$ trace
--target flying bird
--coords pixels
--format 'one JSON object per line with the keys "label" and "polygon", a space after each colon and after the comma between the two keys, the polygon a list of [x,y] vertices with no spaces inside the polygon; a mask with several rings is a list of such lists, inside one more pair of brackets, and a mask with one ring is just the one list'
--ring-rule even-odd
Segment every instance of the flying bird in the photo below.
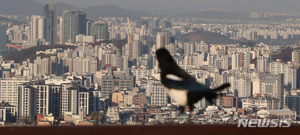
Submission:
{"label": "flying bird", "polygon": [[218,98],[216,97],[220,95],[219,92],[220,91],[228,87],[230,87],[230,83],[226,83],[214,89],[210,89],[210,88],[202,84],[197,82],[194,78],[185,71],[178,66],[170,54],[165,48],[161,48],[156,51],[156,54],[160,70],[161,70],[161,82],[164,86],[166,91],[171,98],[179,105],[180,109],[180,113],[184,113],[185,107],[189,107],[190,112],[192,112],[194,108],[194,104],[204,97],[211,104],[213,104],[213,99]]}

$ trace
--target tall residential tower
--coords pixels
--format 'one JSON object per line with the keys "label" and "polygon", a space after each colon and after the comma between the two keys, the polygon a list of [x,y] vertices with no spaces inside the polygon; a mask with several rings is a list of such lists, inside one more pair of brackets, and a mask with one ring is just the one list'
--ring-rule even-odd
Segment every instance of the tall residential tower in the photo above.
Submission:
{"label": "tall residential tower", "polygon": [[44,7],[44,36],[46,43],[47,41],[49,45],[52,45],[57,44],[57,36],[58,18],[58,10],[56,4],[45,4]]}
{"label": "tall residential tower", "polygon": [[76,35],[82,34],[86,34],[86,14],[85,12],[76,10],[77,11],[64,11],[63,18],[63,38],[64,42],[73,43],[77,42],[76,41]]}

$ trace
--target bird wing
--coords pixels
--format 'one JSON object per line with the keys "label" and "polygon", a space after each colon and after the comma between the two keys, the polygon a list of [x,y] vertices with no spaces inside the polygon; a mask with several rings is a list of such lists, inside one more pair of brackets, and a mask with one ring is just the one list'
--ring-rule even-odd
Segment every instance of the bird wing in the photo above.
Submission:
{"label": "bird wing", "polygon": [[196,81],[192,76],[178,66],[176,65],[175,67],[171,68],[169,68],[170,73],[169,71],[169,73],[177,77],[182,79],[184,81]]}
{"label": "bird wing", "polygon": [[179,67],[179,66],[175,64],[170,64],[168,63],[164,65],[168,68],[164,69],[161,74],[163,79],[162,78],[162,83],[169,88],[171,88],[181,90],[185,90],[198,92],[202,92],[209,89],[209,88],[202,84],[197,82],[193,77],[184,70]]}
{"label": "bird wing", "polygon": [[209,87],[206,86],[198,82],[194,81],[183,81],[180,83],[178,84],[181,85],[188,89],[190,91],[192,91],[200,93],[205,93],[208,89],[209,91]]}
{"label": "bird wing", "polygon": [[167,74],[166,77],[167,79],[175,81],[183,81],[184,79],[177,76],[173,74]]}
{"label": "bird wing", "polygon": [[207,92],[205,91],[210,89],[206,86],[202,84],[197,82],[198,81],[184,81],[186,80],[181,81],[171,80],[167,80],[167,82],[162,81],[162,82],[166,87],[179,90],[185,90],[203,93]]}

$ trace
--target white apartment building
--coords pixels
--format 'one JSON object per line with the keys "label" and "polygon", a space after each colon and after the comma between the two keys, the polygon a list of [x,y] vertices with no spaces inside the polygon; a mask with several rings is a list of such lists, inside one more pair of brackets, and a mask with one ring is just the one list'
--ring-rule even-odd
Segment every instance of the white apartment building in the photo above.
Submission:
{"label": "white apartment building", "polygon": [[29,82],[25,77],[21,78],[17,77],[19,78],[11,78],[1,79],[0,82],[0,102],[4,101],[5,102],[9,103],[11,105],[18,107],[18,85],[21,84],[26,83],[24,82]]}
{"label": "white apartment building", "polygon": [[120,120],[119,115],[119,107],[109,107],[107,111],[106,115],[109,119],[110,122],[116,122]]}

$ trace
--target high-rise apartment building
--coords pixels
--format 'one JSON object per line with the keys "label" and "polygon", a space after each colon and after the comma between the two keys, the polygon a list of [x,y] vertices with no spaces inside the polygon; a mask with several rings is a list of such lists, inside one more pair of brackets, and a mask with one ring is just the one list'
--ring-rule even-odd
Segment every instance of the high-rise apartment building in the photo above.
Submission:
{"label": "high-rise apartment building", "polygon": [[244,78],[240,78],[236,80],[237,82],[238,90],[237,88],[238,93],[238,97],[247,97],[251,96],[251,79],[246,77]]}
{"label": "high-rise apartment building", "polygon": [[268,71],[268,67],[270,63],[270,62],[269,58],[267,58],[263,56],[259,56],[258,58],[257,56],[257,64],[256,68],[257,70],[255,71],[260,72],[267,72]]}
{"label": "high-rise apartment building", "polygon": [[250,66],[251,55],[250,52],[237,52],[233,54],[232,57],[232,69],[235,70],[244,69],[248,69]]}
{"label": "high-rise apartment building", "polygon": [[80,91],[79,93],[78,100],[79,108],[82,109],[83,113],[83,114],[88,115],[86,114],[90,114],[90,92],[88,91]]}
{"label": "high-rise apartment building", "polygon": [[60,103],[60,115],[64,115],[66,111],[67,112],[72,112],[74,114],[78,114],[78,91],[75,87],[74,89],[71,84],[66,83],[61,85],[61,93],[60,98],[61,96]]}
{"label": "high-rise apartment building", "polygon": [[251,79],[249,77],[245,76],[237,77],[239,76],[232,76],[230,77],[229,78],[229,82],[231,83],[231,87],[229,89],[230,93],[234,94],[235,96],[242,97],[247,97],[251,96],[252,93],[251,92],[252,88],[251,83]]}
{"label": "high-rise apartment building", "polygon": [[[45,115],[50,114],[50,109],[53,104],[50,104],[50,98],[52,98],[53,98],[52,93],[50,94],[50,89],[49,85],[32,85],[32,87],[36,89],[36,108],[37,112],[35,113]],[[49,96],[51,95],[51,97]]]}
{"label": "high-rise apartment building", "polygon": [[269,96],[274,97],[278,99],[279,99],[279,108],[283,108],[283,102],[284,98],[283,95],[284,78],[283,74],[274,75],[270,74],[265,74],[267,75],[263,75],[259,78],[255,79],[255,80],[253,83],[253,94],[265,94]]}
{"label": "high-rise apartment building", "polygon": [[141,54],[142,53],[141,49],[142,43],[140,37],[141,39],[140,35],[134,34],[135,35],[131,34],[129,35],[128,36],[128,51],[129,61],[131,61],[133,65],[136,65],[137,59]]}
{"label": "high-rise apartment building", "polygon": [[34,65],[32,69],[32,72],[34,76],[39,76],[39,77],[43,75],[50,75],[52,66],[51,61],[51,59],[49,58],[43,58],[39,56],[34,60],[33,66]]}
{"label": "high-rise apartment building", "polygon": [[86,36],[90,36],[93,34],[91,34],[93,23],[93,21],[91,20],[87,20],[86,23]]}
{"label": "high-rise apartment building", "polygon": [[103,40],[101,41],[107,40],[109,39],[108,26],[108,24],[106,23],[94,23],[93,25],[92,23],[91,30],[91,35],[94,36],[95,36],[96,41],[100,41]]}
{"label": "high-rise apartment building", "polygon": [[297,79],[296,83],[297,81],[296,86],[297,87],[295,88],[300,89],[300,50],[298,49],[299,50],[294,50],[292,53],[292,62],[294,63],[296,70],[296,81]]}
{"label": "high-rise apartment building", "polygon": [[57,4],[45,4],[44,7],[44,38],[46,42],[50,45],[58,44],[57,43],[57,39],[58,21],[58,9],[56,5]]}
{"label": "high-rise apartment building", "polygon": [[184,55],[190,55],[194,53],[195,51],[195,44],[193,43],[185,43],[183,47],[184,47]]}
{"label": "high-rise apartment building", "polygon": [[17,121],[18,123],[33,122],[34,119],[36,115],[37,110],[36,103],[36,93],[37,95],[36,89],[30,86],[26,85],[19,85],[18,88],[18,104]]}
{"label": "high-rise apartment building", "polygon": [[61,89],[62,89],[61,85],[50,85],[49,90],[50,88],[50,112],[55,116],[59,116],[60,114],[60,110],[61,94]]}
{"label": "high-rise apartment building", "polygon": [[163,48],[170,43],[170,34],[168,32],[165,32],[161,33],[157,33],[156,38],[156,47],[157,49],[162,48]]}
{"label": "high-rise apartment building", "polygon": [[61,16],[59,17],[58,18],[58,29],[59,35],[58,33],[59,41],[58,39],[59,43],[59,44],[63,44],[63,17]]}
{"label": "high-rise apartment building", "polygon": [[32,15],[31,18],[31,33],[30,37],[31,38],[30,40],[32,44],[33,42],[33,44],[38,40],[44,39],[44,21],[45,19],[41,16],[36,15]]}
{"label": "high-rise apartment building", "polygon": [[300,49],[296,50],[295,49],[292,53],[292,62],[294,62],[294,63],[296,67],[296,68],[300,68]]}
{"label": "high-rise apartment building", "polygon": [[296,88],[297,81],[296,83],[297,77],[297,71],[294,67],[290,65],[288,61],[288,64],[284,63],[280,60],[276,60],[276,61],[270,63],[270,71],[271,73],[276,75],[281,74],[285,75],[284,76],[284,88],[289,91],[289,90],[293,89],[297,89]]}
{"label": "high-rise apartment building", "polygon": [[7,40],[7,36],[6,32],[7,28],[7,24],[5,23],[0,23],[0,49],[6,49],[7,47],[6,46]]}
{"label": "high-rise apartment building", "polygon": [[18,107],[18,85],[22,84],[26,82],[28,82],[26,78],[9,78],[5,79],[1,79],[0,82],[0,102],[2,102],[3,101],[8,103],[13,106]]}
{"label": "high-rise apartment building", "polygon": [[89,56],[84,58],[82,57],[76,57],[71,59],[72,63],[68,66],[70,67],[71,67],[71,68],[70,72],[74,72],[80,75],[82,75],[86,73],[92,74],[96,73],[96,72],[98,68],[98,59],[97,61],[96,57],[91,57]]}
{"label": "high-rise apartment building", "polygon": [[92,104],[90,108],[90,109],[92,112],[97,111],[103,110],[105,107],[104,108],[105,104],[103,101],[104,100],[105,102],[105,99],[103,98],[101,98],[101,91],[97,90],[95,90],[91,92],[93,96],[92,97],[91,104]]}
{"label": "high-rise apartment building", "polygon": [[76,41],[76,35],[82,34],[86,34],[86,13],[85,13],[82,11],[64,11],[63,18],[63,41],[66,42],[71,43],[75,43]]}
{"label": "high-rise apartment building", "polygon": [[114,88],[114,79],[113,75],[111,71],[108,71],[108,73],[103,74],[101,79],[100,86],[101,84],[102,98],[109,98]]}
{"label": "high-rise apartment building", "polygon": [[176,50],[176,46],[173,44],[169,44],[164,47],[171,53],[169,54],[175,54]]}
{"label": "high-rise apartment building", "polygon": [[134,78],[132,74],[127,70],[128,71],[116,73],[114,71],[114,76],[115,86],[118,87],[119,90],[124,91],[132,90],[134,86]]}

